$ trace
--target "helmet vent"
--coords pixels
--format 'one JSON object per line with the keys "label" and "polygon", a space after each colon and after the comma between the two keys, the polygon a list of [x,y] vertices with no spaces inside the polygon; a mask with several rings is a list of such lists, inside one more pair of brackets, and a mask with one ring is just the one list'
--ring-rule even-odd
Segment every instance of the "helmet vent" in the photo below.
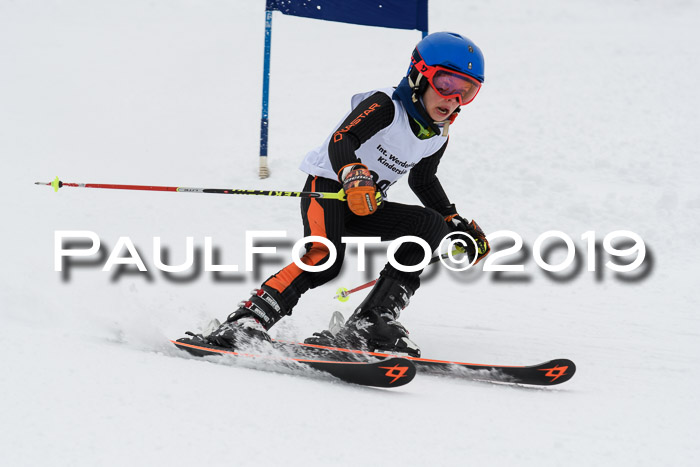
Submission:
{"label": "helmet vent", "polygon": [[470,62],[469,61],[468,68],[469,69],[471,70],[472,68],[472,63]]}
{"label": "helmet vent", "polygon": [[473,48],[470,44],[468,47],[469,52],[473,52]]}

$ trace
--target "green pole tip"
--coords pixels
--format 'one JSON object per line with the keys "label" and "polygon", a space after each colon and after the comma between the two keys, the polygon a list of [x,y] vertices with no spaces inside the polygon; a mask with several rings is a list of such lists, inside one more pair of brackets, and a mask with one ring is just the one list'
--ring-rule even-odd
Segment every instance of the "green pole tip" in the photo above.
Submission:
{"label": "green pole tip", "polygon": [[338,299],[341,302],[347,302],[349,299],[349,294],[347,294],[348,290],[345,288],[340,288],[336,291]]}
{"label": "green pole tip", "polygon": [[51,186],[53,187],[56,193],[61,186],[61,183],[58,176],[56,176],[56,178],[51,182]]}

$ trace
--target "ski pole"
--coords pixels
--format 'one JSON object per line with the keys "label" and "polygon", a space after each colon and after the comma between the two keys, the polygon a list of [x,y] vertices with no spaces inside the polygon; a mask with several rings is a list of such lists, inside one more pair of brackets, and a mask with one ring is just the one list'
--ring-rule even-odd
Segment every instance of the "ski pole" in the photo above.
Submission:
{"label": "ski pole", "polygon": [[[341,302],[345,302],[349,300],[349,295],[350,295],[356,292],[375,285],[378,280],[379,279],[375,279],[371,281],[359,286],[349,290],[345,288],[340,288],[336,291],[337,295],[332,298],[340,300]],[[466,251],[458,245],[455,245],[455,249],[449,253],[444,253],[438,256],[432,257],[428,264],[429,265],[433,264],[440,260],[441,258],[445,259],[449,257],[460,253],[464,253]]]}
{"label": "ski pole", "polygon": [[68,183],[60,181],[57,176],[52,182],[35,182],[36,185],[43,185],[53,187],[55,192],[64,187],[111,189],[149,191],[161,191],[185,193],[198,193],[221,194],[269,196],[283,197],[314,198],[335,199],[341,201],[345,201],[345,195],[342,189],[338,193],[326,192],[316,192],[273,190],[226,189],[164,186],[132,185],[108,184],[84,183]]}

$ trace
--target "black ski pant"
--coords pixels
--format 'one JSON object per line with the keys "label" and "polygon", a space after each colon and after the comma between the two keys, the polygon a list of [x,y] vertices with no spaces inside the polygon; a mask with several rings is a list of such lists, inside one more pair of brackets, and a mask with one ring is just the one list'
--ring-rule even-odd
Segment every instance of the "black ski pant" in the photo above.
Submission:
{"label": "black ski pant", "polygon": [[[371,237],[380,237],[382,241],[389,241],[404,236],[415,236],[425,240],[433,252],[437,249],[442,238],[450,232],[442,216],[436,210],[416,205],[408,205],[384,201],[381,207],[373,214],[366,216],[358,216],[352,213],[346,203],[331,199],[313,198],[302,198],[301,203],[301,213],[304,225],[304,236],[319,236],[329,239],[333,244],[337,252],[337,257],[332,266],[324,271],[314,272],[304,271],[293,262],[266,280],[264,284],[280,292],[284,300],[290,309],[296,304],[302,294],[335,278],[341,269],[347,245],[341,241],[342,236]],[[418,265],[423,259],[426,253],[422,246],[414,242],[404,242],[395,252],[394,257],[398,263],[404,266]],[[325,264],[329,259],[329,250],[323,243],[313,242],[306,245],[306,254],[300,259],[305,265],[316,266]],[[421,270],[413,272],[400,271],[388,263],[380,274],[397,279],[414,292],[419,287]],[[304,187],[304,191],[337,192],[343,188],[339,182],[325,178],[309,176]]]}

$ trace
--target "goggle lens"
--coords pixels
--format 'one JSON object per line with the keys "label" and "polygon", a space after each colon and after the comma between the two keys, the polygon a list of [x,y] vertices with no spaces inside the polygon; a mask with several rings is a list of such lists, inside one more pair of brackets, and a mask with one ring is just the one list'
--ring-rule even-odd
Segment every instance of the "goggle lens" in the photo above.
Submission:
{"label": "goggle lens", "polygon": [[475,79],[463,74],[442,69],[438,69],[429,80],[433,88],[441,97],[446,98],[458,97],[460,105],[464,105],[472,101],[480,89],[481,83]]}

